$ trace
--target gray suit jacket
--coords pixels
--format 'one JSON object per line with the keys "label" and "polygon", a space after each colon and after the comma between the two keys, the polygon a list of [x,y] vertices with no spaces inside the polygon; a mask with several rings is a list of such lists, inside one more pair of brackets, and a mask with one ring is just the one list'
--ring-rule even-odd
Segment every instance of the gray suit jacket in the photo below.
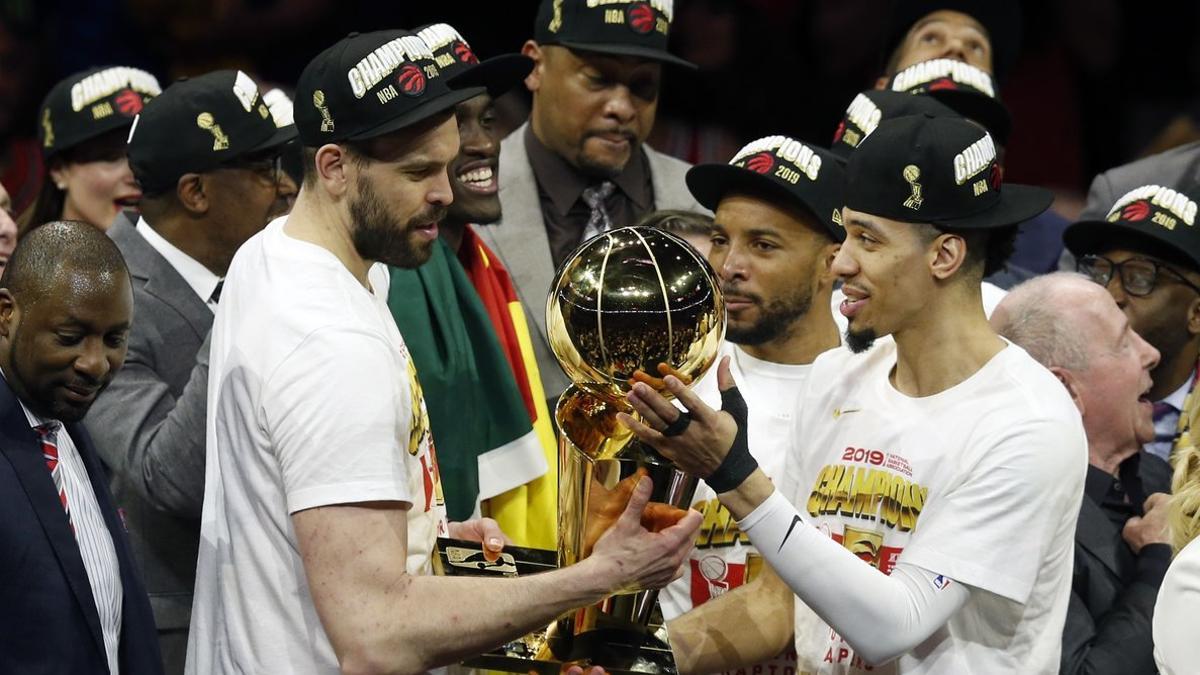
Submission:
{"label": "gray suit jacket", "polygon": [[[1098,175],[1092,182],[1085,207],[1080,216],[1080,220],[1103,219],[1116,201],[1131,190],[1142,185],[1155,184],[1170,187],[1177,186],[1185,179],[1190,167],[1200,168],[1197,161],[1200,157],[1200,141],[1188,144],[1117,167]],[[1192,180],[1200,180],[1200,176],[1195,175],[1193,170]]]}
{"label": "gray suit jacket", "polygon": [[[502,220],[495,225],[478,227],[477,232],[499,256],[508,270],[524,308],[545,394],[553,402],[570,383],[550,349],[546,329],[546,302],[555,273],[548,238],[541,211],[536,180],[529,162],[524,143],[527,122],[502,140],[499,164],[500,197],[503,214]],[[687,189],[684,176],[691,165],[656,151],[643,144],[649,166],[656,210],[671,209],[711,213],[695,200]]]}
{"label": "gray suit jacket", "polygon": [[[136,231],[134,224],[122,215],[108,232],[126,259],[132,279],[135,309],[125,365],[89,411],[86,421],[99,453],[112,474],[111,486],[116,504],[124,509],[133,553],[144,578],[159,633],[169,633],[185,642],[190,616],[199,538],[199,524],[204,484],[208,337],[214,315],[169,263]],[[163,650],[168,673],[182,671],[183,655],[164,639]]]}

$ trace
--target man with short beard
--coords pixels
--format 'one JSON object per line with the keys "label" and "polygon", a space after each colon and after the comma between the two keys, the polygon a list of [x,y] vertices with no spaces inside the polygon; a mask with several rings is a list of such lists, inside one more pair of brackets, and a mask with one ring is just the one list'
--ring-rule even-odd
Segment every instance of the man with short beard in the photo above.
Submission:
{"label": "man with short beard", "polygon": [[[790,440],[791,424],[815,357],[841,343],[829,306],[834,279],[829,267],[844,235],[839,215],[844,188],[844,166],[832,153],[784,136],[770,136],[749,143],[726,164],[698,165],[687,173],[688,188],[703,205],[716,211],[708,259],[719,278],[727,309],[726,339],[721,348],[753,411],[748,433],[757,461],[769,475],[781,475]],[[698,622],[686,612],[746,584],[744,600],[766,616],[777,610],[786,616],[792,613],[791,591],[765,564],[710,487],[699,486],[692,507],[704,513],[705,521],[682,577],[659,595],[671,637],[689,635]],[[743,667],[766,673],[796,668],[796,656],[790,642],[791,622],[782,621],[769,624],[782,630],[764,631],[753,647],[724,668]],[[714,371],[695,385],[696,394],[716,404],[720,398]],[[685,665],[691,655],[680,649],[675,659]],[[795,183],[780,176],[796,177]]]}
{"label": "man with short beard", "polygon": [[502,143],[500,199],[504,210],[502,222],[479,232],[509,268],[535,334],[532,344],[546,395],[554,399],[570,384],[549,347],[544,307],[556,269],[579,244],[610,228],[630,226],[652,211],[667,209],[703,211],[683,184],[688,164],[654,151],[643,143],[654,125],[663,64],[694,67],[666,50],[672,11],[672,2],[611,1],[600,4],[583,0],[542,0],[536,19],[535,38],[526,42],[522,51],[536,63],[525,82],[533,97],[529,122],[511,133]]}
{"label": "man with short beard", "polygon": [[655,534],[641,527],[639,518],[651,494],[646,480],[637,486],[616,525],[598,540],[591,558],[561,570],[513,579],[427,576],[438,534],[482,541],[485,559],[496,560],[505,540],[493,520],[446,524],[436,456],[417,374],[386,303],[386,267],[416,267],[428,259],[452,195],[446,170],[458,153],[459,138],[452,108],[482,91],[450,89],[427,45],[413,33],[391,30],[349,36],[316,56],[298,78],[295,121],[305,156],[303,184],[290,216],[274,221],[240,248],[230,268],[212,332],[205,497],[187,673],[257,673],[422,672],[489,649],[538,628],[574,607],[595,603],[618,589],[660,588],[673,578],[700,523],[694,512]]}
{"label": "man with short beard", "polygon": [[[840,310],[849,320],[847,347],[829,350],[815,360],[792,427],[784,472],[772,482],[749,451],[747,409],[724,360],[718,370],[724,411],[714,411],[672,375],[664,383],[688,411],[685,415],[647,384],[636,383],[628,397],[643,422],[624,414],[623,423],[684,471],[704,478],[766,560],[800,600],[821,619],[814,627],[796,620],[797,667],[837,673],[1055,673],[1070,590],[1073,535],[1088,450],[1078,412],[1062,385],[1028,354],[996,335],[984,316],[979,283],[987,269],[1003,260],[989,233],[1047,209],[1052,194],[1037,188],[1002,183],[992,138],[974,123],[949,117],[908,116],[882,122],[849,158],[842,220],[847,235],[831,266],[848,296]],[[708,617],[674,644],[678,653],[693,655],[683,671],[710,672],[724,668],[725,659],[761,639],[763,622],[786,622],[786,612],[762,618],[731,594],[698,610]]]}
{"label": "man with short beard", "polygon": [[[480,62],[463,36],[449,24],[431,24],[416,31],[434,53],[444,76],[486,87],[483,92],[454,106],[460,140],[459,153],[448,169],[453,201],[439,225],[439,237],[429,261],[416,269],[390,268],[389,306],[420,374],[432,432],[440,447],[439,464],[450,519],[468,518],[476,510],[495,519],[515,544],[550,549],[556,546],[557,502],[557,446],[536,363],[520,345],[530,343],[529,330],[507,270],[477,233],[476,228],[500,220],[497,162],[500,151],[500,133],[494,124],[493,99],[520,84],[533,65],[531,60],[520,54],[503,54]],[[461,415],[464,408],[476,411],[470,416]]]}

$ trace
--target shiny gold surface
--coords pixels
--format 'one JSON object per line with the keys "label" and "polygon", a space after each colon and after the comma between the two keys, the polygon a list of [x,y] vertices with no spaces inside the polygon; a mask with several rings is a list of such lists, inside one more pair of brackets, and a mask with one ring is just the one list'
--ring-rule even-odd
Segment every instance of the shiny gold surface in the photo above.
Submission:
{"label": "shiny gold surface", "polygon": [[630,226],[605,233],[580,246],[560,268],[547,303],[547,322],[550,345],[567,375],[584,390],[619,407],[636,370],[659,376],[658,365],[665,362],[688,382],[699,378],[712,364],[724,335],[725,313],[723,300],[712,268],[686,242],[662,230]]}

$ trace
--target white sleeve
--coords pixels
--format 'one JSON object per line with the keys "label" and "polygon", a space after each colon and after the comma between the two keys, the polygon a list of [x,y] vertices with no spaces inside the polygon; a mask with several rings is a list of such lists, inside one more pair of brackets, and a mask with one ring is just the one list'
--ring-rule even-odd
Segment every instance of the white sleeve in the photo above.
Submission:
{"label": "white sleeve", "polygon": [[1196,638],[1194,619],[1200,607],[1200,540],[1196,540],[1184,548],[1174,560],[1164,579],[1157,598],[1152,622],[1154,657],[1159,670],[1164,675],[1182,675],[1193,672],[1200,663],[1200,642]]}
{"label": "white sleeve", "polygon": [[796,508],[777,490],[739,524],[767,561],[799,598],[831,626],[869,663],[880,665],[914,648],[926,640],[963,606],[969,597],[969,588],[933,571],[900,562],[888,577],[802,520]]}
{"label": "white sleeve", "polygon": [[402,357],[384,339],[364,331],[340,328],[322,328],[308,336],[266,381],[261,399],[267,428],[283,480],[289,514],[319,506],[370,501],[398,501],[412,503],[409,456],[401,444],[412,424],[407,377],[397,368],[403,365]]}

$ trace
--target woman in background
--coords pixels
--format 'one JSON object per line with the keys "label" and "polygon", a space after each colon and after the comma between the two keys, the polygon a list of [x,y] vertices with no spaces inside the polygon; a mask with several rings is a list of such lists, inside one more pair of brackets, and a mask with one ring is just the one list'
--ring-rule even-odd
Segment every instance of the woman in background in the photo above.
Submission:
{"label": "woman in background", "polygon": [[129,167],[126,155],[126,140],[136,117],[146,103],[162,91],[155,76],[135,68],[114,66],[94,69],[73,75],[59,82],[49,93],[38,111],[38,131],[46,170],[37,198],[18,220],[20,235],[46,222],[54,220],[77,220],[87,222],[102,230],[107,230],[121,209],[137,206],[142,194]]}

